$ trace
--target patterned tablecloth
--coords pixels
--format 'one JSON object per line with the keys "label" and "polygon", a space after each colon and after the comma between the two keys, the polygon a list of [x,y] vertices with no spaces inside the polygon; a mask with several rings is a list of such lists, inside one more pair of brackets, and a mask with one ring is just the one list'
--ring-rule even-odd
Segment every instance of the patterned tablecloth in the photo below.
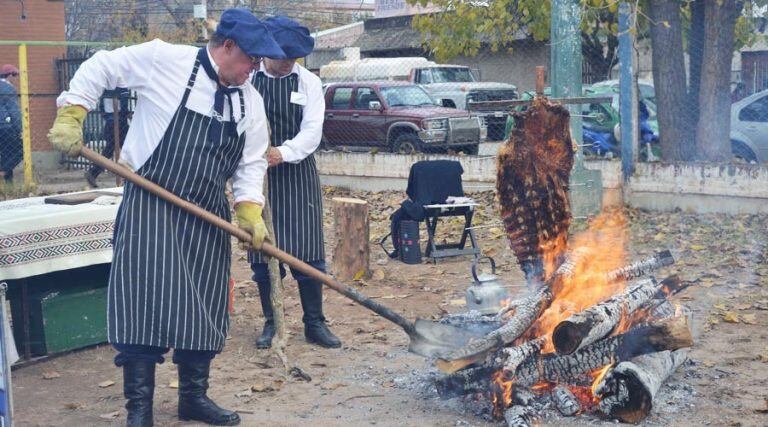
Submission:
{"label": "patterned tablecloth", "polygon": [[[121,197],[113,195],[102,195],[92,202],[75,205],[44,204],[45,197],[37,197],[0,202],[0,280],[18,279],[46,273],[112,262],[112,237],[114,222]],[[99,190],[104,193],[122,193],[122,188]]]}

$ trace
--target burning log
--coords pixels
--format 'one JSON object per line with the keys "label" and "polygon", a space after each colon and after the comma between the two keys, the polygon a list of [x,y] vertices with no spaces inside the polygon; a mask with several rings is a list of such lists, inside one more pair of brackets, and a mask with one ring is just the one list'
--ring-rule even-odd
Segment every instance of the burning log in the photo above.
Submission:
{"label": "burning log", "polygon": [[562,385],[557,385],[552,392],[552,398],[555,404],[555,406],[562,415],[567,416],[573,416],[581,411],[581,407],[575,395],[566,387]]}
{"label": "burning log", "polygon": [[519,385],[530,386],[543,382],[574,384],[579,381],[581,374],[592,371],[616,361],[624,361],[640,355],[666,350],[675,350],[692,346],[693,341],[687,319],[682,316],[653,322],[646,325],[640,325],[622,334],[607,338],[585,347],[569,355],[548,354],[540,358],[529,359],[513,372],[504,371],[505,378]]}
{"label": "burning log", "polygon": [[675,351],[666,351],[637,357],[629,361],[621,362],[608,373],[596,389],[596,395],[601,398],[599,409],[608,416],[629,423],[637,423],[643,420],[652,410],[654,399],[662,384],[687,358],[688,348]]}
{"label": "burning log", "polygon": [[647,274],[652,271],[674,264],[675,261],[670,251],[660,251],[647,259],[641,260],[615,270],[611,271],[607,274],[607,281],[611,283],[622,280],[627,281],[639,278]]}
{"label": "burning log", "polygon": [[500,368],[493,366],[482,366],[478,367],[465,369],[452,374],[436,379],[435,384],[438,395],[443,399],[447,399],[475,393],[487,392],[490,388],[492,375]]}
{"label": "burning log", "polygon": [[535,412],[534,409],[528,406],[521,406],[517,405],[509,408],[504,412],[504,418],[508,427],[528,427],[533,424]]}
{"label": "burning log", "polygon": [[477,361],[484,359],[489,352],[512,342],[524,333],[527,329],[551,301],[552,294],[547,286],[535,294],[519,301],[512,315],[507,320],[504,325],[481,338],[471,342],[466,346],[446,354],[436,362],[437,367],[447,373],[455,372]]}
{"label": "burning log", "polygon": [[542,347],[546,342],[546,337],[541,337],[527,342],[519,346],[504,348],[501,353],[504,358],[503,369],[508,372],[515,372],[519,366],[527,360],[539,356]]}
{"label": "burning log", "polygon": [[544,287],[535,294],[523,300],[517,307],[514,313],[502,327],[477,340],[471,342],[467,345],[446,354],[435,362],[437,367],[444,372],[449,373],[455,372],[471,364],[484,359],[489,352],[509,344],[522,335],[540,314],[551,303],[552,295],[549,287]]}
{"label": "burning log", "polygon": [[[574,384],[580,383],[584,373],[593,371],[614,362],[627,360],[640,355],[663,350],[675,350],[691,346],[693,342],[687,320],[682,316],[653,322],[647,325],[638,326],[623,334],[610,337],[588,346],[570,355],[562,355],[550,354],[539,357],[536,352],[530,354],[529,358],[519,365],[514,371],[504,370],[504,377],[518,386],[530,386],[543,382]],[[499,360],[489,365],[467,369],[437,379],[435,385],[441,398],[445,399],[489,390],[492,374],[505,367]]]}
{"label": "burning log", "polygon": [[570,354],[609,335],[625,316],[630,314],[652,299],[660,290],[662,285],[657,283],[654,279],[650,278],[638,282],[620,294],[573,315],[558,324],[555,328],[552,335],[553,344],[558,354]]}
{"label": "burning log", "polygon": [[510,245],[529,282],[544,283],[545,267],[552,268],[563,255],[566,249],[566,241],[571,220],[571,213],[568,195],[569,176],[573,165],[574,148],[569,128],[569,112],[565,107],[551,103],[545,98],[537,97],[526,112],[514,115],[517,125],[509,139],[499,150],[497,164],[497,187],[502,216]]}

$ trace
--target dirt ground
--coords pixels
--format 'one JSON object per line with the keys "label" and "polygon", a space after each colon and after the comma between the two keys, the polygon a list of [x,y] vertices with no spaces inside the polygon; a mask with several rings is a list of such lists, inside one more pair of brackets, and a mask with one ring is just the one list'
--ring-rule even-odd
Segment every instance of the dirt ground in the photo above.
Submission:
{"label": "dirt ground", "polygon": [[[325,296],[325,311],[331,328],[344,343],[342,349],[326,350],[304,343],[299,300],[294,280],[286,280],[286,307],[289,337],[287,350],[291,365],[300,367],[312,380],[284,376],[279,360],[268,350],[257,350],[252,346],[262,322],[258,295],[242,251],[235,247],[233,272],[237,285],[231,335],[223,353],[214,360],[210,395],[224,407],[238,409],[245,425],[293,426],[308,425],[457,426],[502,426],[474,410],[478,405],[459,399],[440,401],[429,381],[432,369],[428,361],[406,351],[407,337],[399,328],[327,289]],[[631,238],[630,250],[634,259],[651,254],[654,250],[669,248],[677,255],[678,263],[657,274],[659,278],[674,273],[695,284],[675,298],[693,311],[696,343],[688,362],[665,384],[645,425],[712,425],[749,426],[768,425],[766,407],[768,400],[768,315],[767,216],[727,216],[645,212],[626,209]],[[112,365],[113,350],[105,345],[25,366],[13,372],[16,421],[19,426],[89,426],[125,424],[121,373]],[[381,248],[371,243],[372,278],[353,283],[362,292],[376,298],[408,318],[438,318],[446,312],[462,312],[465,289],[471,281],[468,257],[412,266],[387,259]],[[476,223],[482,248],[496,259],[501,277],[517,295],[525,291],[520,272],[496,223],[491,192],[474,194],[486,205],[479,210]],[[386,234],[388,214],[398,205],[403,193],[350,193],[326,187],[326,247],[334,247],[330,197],[346,194],[367,200],[371,205],[371,242]],[[175,367],[169,361],[159,366],[155,402],[156,425],[193,425],[176,419]],[[591,415],[572,418],[543,419],[544,425],[574,425],[602,423]]]}

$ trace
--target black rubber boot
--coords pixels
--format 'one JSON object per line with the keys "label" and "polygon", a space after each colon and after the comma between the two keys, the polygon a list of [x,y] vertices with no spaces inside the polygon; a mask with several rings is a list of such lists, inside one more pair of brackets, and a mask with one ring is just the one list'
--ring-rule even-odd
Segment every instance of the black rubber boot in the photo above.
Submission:
{"label": "black rubber boot", "polygon": [[210,360],[205,362],[185,363],[178,364],[179,390],[178,417],[183,421],[199,421],[207,424],[221,426],[235,426],[241,422],[238,413],[221,408],[206,395],[210,368]]}
{"label": "black rubber boot", "polygon": [[127,401],[125,406],[128,412],[126,425],[129,427],[149,427],[153,425],[153,397],[155,382],[155,362],[149,361],[128,361],[123,365],[124,391],[124,395]]}
{"label": "black rubber boot", "polygon": [[322,307],[322,284],[314,280],[304,280],[299,282],[299,290],[302,307],[304,312],[303,321],[305,325],[305,337],[307,342],[327,348],[337,348],[341,347],[341,342],[329,329],[325,323]]}
{"label": "black rubber boot", "polygon": [[257,349],[266,349],[271,348],[273,338],[275,335],[275,329],[273,317],[273,313],[270,298],[271,288],[269,283],[264,284],[258,283],[260,299],[265,321],[261,335],[257,339],[255,345]]}

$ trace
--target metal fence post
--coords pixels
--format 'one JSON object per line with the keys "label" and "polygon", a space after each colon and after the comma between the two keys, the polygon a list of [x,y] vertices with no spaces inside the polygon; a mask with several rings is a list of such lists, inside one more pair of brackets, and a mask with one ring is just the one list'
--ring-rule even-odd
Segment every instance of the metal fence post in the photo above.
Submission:
{"label": "metal fence post", "polygon": [[[553,98],[571,98],[583,96],[582,81],[582,42],[580,25],[581,21],[581,5],[579,0],[553,0],[551,14],[551,41],[550,45],[551,91]],[[582,121],[581,114],[582,104],[567,105],[571,113],[570,124],[571,134],[576,146],[573,170],[571,172],[569,194],[572,214],[576,217],[586,217],[600,212],[602,201],[602,176],[600,171],[585,169],[582,148]]]}
{"label": "metal fence post", "polygon": [[623,181],[627,182],[634,171],[637,154],[638,123],[637,118],[637,88],[634,78],[634,64],[632,20],[634,11],[629,3],[620,3],[619,8],[619,49],[620,77],[620,116],[622,171]]}

